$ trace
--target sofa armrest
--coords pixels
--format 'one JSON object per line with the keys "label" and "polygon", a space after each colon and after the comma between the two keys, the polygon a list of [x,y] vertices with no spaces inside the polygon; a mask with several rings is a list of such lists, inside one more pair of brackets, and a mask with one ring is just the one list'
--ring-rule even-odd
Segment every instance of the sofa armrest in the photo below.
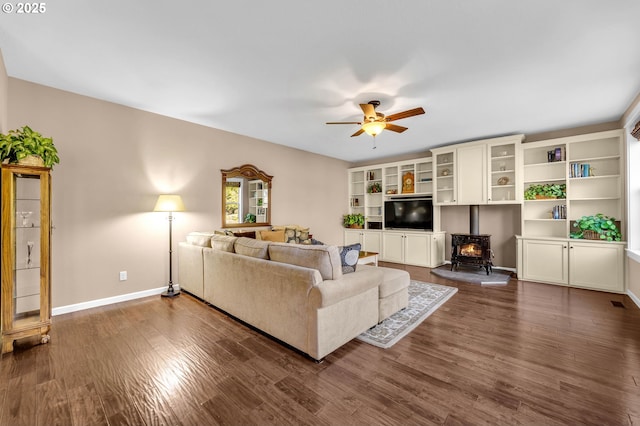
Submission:
{"label": "sofa armrest", "polygon": [[185,290],[200,298],[204,298],[203,267],[203,251],[204,247],[184,242],[180,242],[178,248],[178,281],[181,290]]}
{"label": "sofa armrest", "polygon": [[356,295],[361,294],[367,290],[378,287],[382,283],[383,273],[376,268],[369,268],[346,274],[336,280],[325,280],[318,284],[312,288],[309,296],[311,306],[318,308],[329,306]]}

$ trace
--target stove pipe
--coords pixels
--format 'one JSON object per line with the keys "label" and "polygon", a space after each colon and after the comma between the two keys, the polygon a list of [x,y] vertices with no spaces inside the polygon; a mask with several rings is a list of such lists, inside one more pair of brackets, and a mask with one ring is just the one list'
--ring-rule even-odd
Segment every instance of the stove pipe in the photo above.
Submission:
{"label": "stove pipe", "polygon": [[479,205],[470,205],[469,208],[470,230],[470,234],[474,235],[478,235],[480,234],[479,229]]}

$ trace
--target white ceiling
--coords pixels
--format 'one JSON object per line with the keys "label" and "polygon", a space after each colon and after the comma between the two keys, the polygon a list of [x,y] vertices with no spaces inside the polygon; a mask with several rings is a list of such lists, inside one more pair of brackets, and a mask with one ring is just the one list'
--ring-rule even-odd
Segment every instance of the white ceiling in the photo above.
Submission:
{"label": "white ceiling", "polygon": [[[376,0],[272,1],[60,0],[46,3],[46,13],[35,15],[0,13],[0,46],[10,76],[349,161],[361,161],[414,152],[449,143],[516,133],[528,134],[617,120],[640,91],[640,0]],[[378,138],[376,151],[368,135],[350,138],[357,125],[324,125],[326,121],[359,121],[362,117],[358,104],[374,99],[382,101],[378,110],[387,114],[422,106],[428,113],[395,122],[410,129],[401,134],[384,131]]]}

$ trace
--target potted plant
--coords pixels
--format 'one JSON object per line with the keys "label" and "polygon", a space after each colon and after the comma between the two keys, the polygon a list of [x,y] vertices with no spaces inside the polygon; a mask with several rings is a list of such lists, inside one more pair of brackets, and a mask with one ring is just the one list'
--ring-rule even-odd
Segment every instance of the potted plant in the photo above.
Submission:
{"label": "potted plant", "polygon": [[570,233],[570,238],[587,239],[596,239],[610,241],[621,241],[621,233],[616,223],[616,218],[605,216],[604,214],[599,213],[589,216],[583,216],[572,224],[577,230]]}
{"label": "potted plant", "polygon": [[51,138],[44,137],[39,133],[33,130],[29,126],[25,126],[20,129],[12,130],[6,134],[0,134],[0,161],[4,162],[51,167],[60,161],[55,147]]}
{"label": "potted plant", "polygon": [[362,214],[358,213],[356,214],[347,214],[343,215],[343,224],[345,228],[363,228],[364,226],[365,218]]}
{"label": "potted plant", "polygon": [[528,187],[525,191],[524,196],[525,200],[546,199],[561,199],[566,198],[566,184],[533,184]]}
{"label": "potted plant", "polygon": [[256,223],[256,215],[255,215],[251,213],[247,213],[244,220],[245,223]]}
{"label": "potted plant", "polygon": [[368,193],[380,193],[382,190],[381,183],[379,182],[373,182],[375,183],[371,183],[368,187]]}

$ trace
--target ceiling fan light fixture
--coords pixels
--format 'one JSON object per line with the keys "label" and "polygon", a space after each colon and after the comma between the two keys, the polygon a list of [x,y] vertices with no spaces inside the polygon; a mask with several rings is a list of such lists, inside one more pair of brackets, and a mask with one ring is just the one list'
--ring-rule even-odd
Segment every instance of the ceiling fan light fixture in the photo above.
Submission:
{"label": "ceiling fan light fixture", "polygon": [[385,128],[386,127],[386,123],[378,121],[373,121],[371,122],[367,122],[362,125],[362,129],[368,134],[374,137],[381,133]]}

